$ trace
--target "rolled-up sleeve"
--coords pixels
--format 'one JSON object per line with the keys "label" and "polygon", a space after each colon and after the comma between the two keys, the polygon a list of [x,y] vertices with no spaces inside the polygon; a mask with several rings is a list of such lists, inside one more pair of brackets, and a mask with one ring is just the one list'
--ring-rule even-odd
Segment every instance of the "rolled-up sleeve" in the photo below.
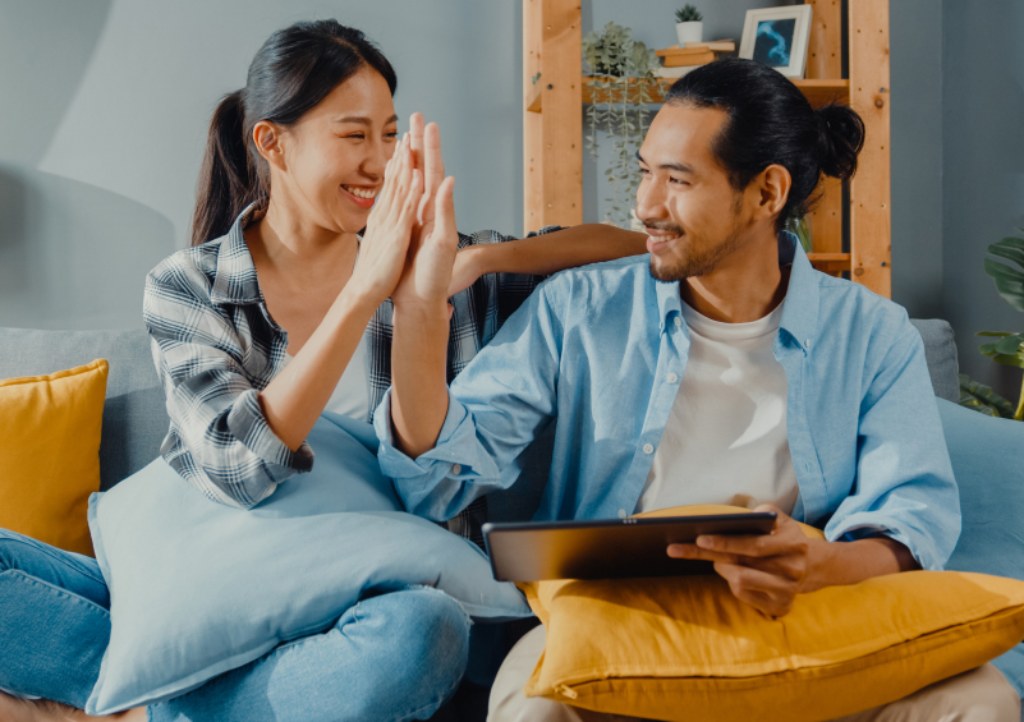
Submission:
{"label": "rolled-up sleeve", "polygon": [[161,451],[167,462],[212,499],[248,509],[271,495],[279,483],[296,473],[311,470],[314,454],[306,443],[293,452],[270,428],[259,401],[257,383],[242,365],[246,347],[253,345],[223,308],[212,303],[201,271],[164,263],[148,275],[144,298],[144,318],[150,335],[154,361],[163,382],[171,426]]}
{"label": "rolled-up sleeve", "polygon": [[868,386],[860,411],[856,481],[854,492],[841,502],[825,528],[826,538],[848,540],[882,534],[904,544],[923,569],[941,569],[952,553],[960,533],[959,497],[925,360],[922,341],[904,316],[899,332],[887,337],[888,347]]}
{"label": "rolled-up sleeve", "polygon": [[561,321],[555,311],[562,305],[553,301],[559,279],[552,279],[538,289],[453,383],[449,394],[448,412],[434,448],[413,460],[396,447],[391,422],[391,390],[385,396],[374,415],[374,425],[380,444],[378,455],[383,472],[394,480],[396,490],[409,511],[441,522],[454,516],[480,496],[496,490],[509,488],[519,478],[518,456],[534,440],[536,429],[555,413],[561,342]]}

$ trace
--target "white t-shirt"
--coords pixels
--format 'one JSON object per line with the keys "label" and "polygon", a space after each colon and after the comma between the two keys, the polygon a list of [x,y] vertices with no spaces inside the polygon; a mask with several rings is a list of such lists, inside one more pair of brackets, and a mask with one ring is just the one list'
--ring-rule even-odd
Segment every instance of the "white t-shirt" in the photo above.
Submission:
{"label": "white t-shirt", "polygon": [[683,316],[690,330],[690,350],[684,374],[637,511],[693,504],[732,504],[746,507],[771,501],[790,514],[795,503],[798,490],[787,439],[787,379],[772,351],[782,312],[781,304],[766,317],[749,323],[723,323],[705,317],[684,303]]}
{"label": "white t-shirt", "polygon": [[[325,407],[325,411],[339,414],[365,421],[370,414],[370,397],[368,368],[369,360],[365,333],[361,338],[348,365],[342,374]],[[289,353],[287,357],[290,362],[293,358]]]}

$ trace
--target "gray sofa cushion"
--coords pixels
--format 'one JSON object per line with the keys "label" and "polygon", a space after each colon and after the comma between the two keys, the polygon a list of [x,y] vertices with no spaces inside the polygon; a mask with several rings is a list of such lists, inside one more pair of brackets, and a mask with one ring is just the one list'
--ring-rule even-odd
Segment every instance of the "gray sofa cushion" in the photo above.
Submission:
{"label": "gray sofa cushion", "polygon": [[110,365],[100,453],[101,486],[105,489],[140,469],[156,457],[169,424],[163,394],[150,354],[148,336],[144,329],[89,331],[60,331],[7,328],[0,328],[0,378],[46,374],[85,363],[97,358],[106,358]]}
{"label": "gray sofa cushion", "polygon": [[956,345],[953,329],[947,321],[940,319],[910,319],[919,332],[924,342],[926,358],[936,396],[958,403],[960,397],[959,386],[959,371]]}

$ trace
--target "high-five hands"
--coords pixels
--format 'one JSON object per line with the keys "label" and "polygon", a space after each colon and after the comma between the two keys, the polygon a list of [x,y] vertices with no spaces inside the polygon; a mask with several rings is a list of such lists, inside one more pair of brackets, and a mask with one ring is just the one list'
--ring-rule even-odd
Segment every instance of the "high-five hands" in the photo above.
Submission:
{"label": "high-five hands", "polygon": [[383,185],[368,218],[366,231],[362,239],[351,282],[359,292],[372,300],[374,308],[391,295],[398,284],[404,270],[413,232],[418,222],[417,216],[423,193],[423,172],[417,166],[411,146],[411,140],[407,135],[398,143],[395,151],[385,168]]}

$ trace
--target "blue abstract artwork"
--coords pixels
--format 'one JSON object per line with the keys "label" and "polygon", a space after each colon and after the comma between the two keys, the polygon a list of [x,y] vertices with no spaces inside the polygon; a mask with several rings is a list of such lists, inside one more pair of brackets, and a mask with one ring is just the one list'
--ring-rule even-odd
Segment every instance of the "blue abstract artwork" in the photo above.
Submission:
{"label": "blue abstract artwork", "polygon": [[796,24],[796,19],[787,19],[765,20],[758,22],[753,56],[754,60],[773,67],[787,67],[790,63],[792,47]]}

